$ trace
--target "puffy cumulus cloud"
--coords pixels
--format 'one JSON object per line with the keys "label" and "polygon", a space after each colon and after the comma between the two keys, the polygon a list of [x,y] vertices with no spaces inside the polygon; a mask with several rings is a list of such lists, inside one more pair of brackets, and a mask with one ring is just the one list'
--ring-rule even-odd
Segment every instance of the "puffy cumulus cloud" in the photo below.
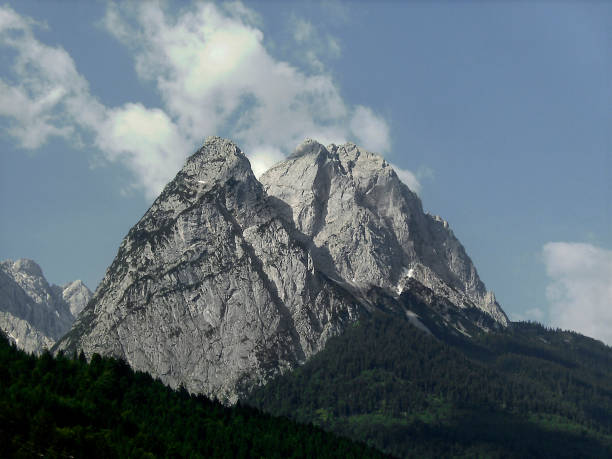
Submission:
{"label": "puffy cumulus cloud", "polygon": [[110,32],[134,51],[137,71],[142,79],[154,81],[169,113],[185,133],[192,138],[199,138],[212,133],[227,132],[248,151],[270,146],[284,152],[289,152],[307,136],[327,141],[338,141],[348,138],[348,121],[352,113],[342,99],[338,89],[331,77],[325,74],[308,75],[286,62],[277,60],[268,53],[263,44],[263,34],[243,8],[239,14],[212,4],[199,4],[174,16],[166,12],[160,4],[146,2],[120,6],[113,4],[108,8],[105,23]]}
{"label": "puffy cumulus cloud", "polygon": [[269,147],[263,146],[257,148],[249,153],[248,156],[254,175],[258,178],[275,164],[283,160],[284,154],[278,149],[274,147]]}
{"label": "puffy cumulus cloud", "polygon": [[9,121],[5,131],[17,140],[23,148],[32,149],[40,147],[51,137],[56,136],[70,138],[74,133],[73,109],[78,106],[85,109],[84,119],[96,118],[99,107],[95,102],[90,100],[87,81],[77,72],[74,62],[67,52],[61,48],[44,45],[35,38],[33,28],[40,25],[34,21],[18,14],[8,6],[2,6],[0,10],[0,46],[6,50],[10,50],[15,57],[10,67],[6,67],[0,78],[0,115]]}
{"label": "puffy cumulus cloud", "polygon": [[546,291],[549,308],[548,315],[551,325],[574,330],[612,345],[612,251],[600,248],[590,244],[582,243],[550,242],[543,246],[543,257],[550,282]]}
{"label": "puffy cumulus cloud", "polygon": [[134,173],[138,181],[137,185],[143,189],[148,198],[153,199],[168,181],[169,175],[179,170],[190,147],[181,134],[176,126],[164,111],[157,109],[148,109],[140,104],[127,104],[122,107],[114,109],[108,111],[106,119],[100,130],[104,135],[97,136],[96,144],[108,155],[109,159],[122,162]]}
{"label": "puffy cumulus cloud", "polygon": [[[108,31],[132,52],[136,71],[142,81],[154,83],[160,96],[160,107],[147,108],[135,101],[116,107],[104,106],[91,92],[87,81],[78,71],[70,55],[63,48],[48,46],[36,39],[34,31],[38,24],[7,7],[0,7],[0,48],[10,49],[14,58],[0,73],[0,117],[9,122],[5,130],[25,148],[38,148],[54,135],[79,142],[84,138],[101,151],[106,159],[124,164],[134,175],[135,185],[151,197],[177,172],[185,158],[205,136],[213,134],[227,136],[238,142],[249,155],[258,175],[308,137],[326,144],[354,140],[363,147],[384,154],[391,148],[387,122],[367,107],[346,104],[333,77],[321,69],[310,73],[272,56],[265,48],[260,16],[239,2],[216,4],[202,3],[186,6],[177,13],[169,13],[161,2],[108,3],[103,23]],[[303,22],[298,36],[307,44],[319,35],[310,23]],[[418,191],[418,183],[410,172],[398,170],[410,187]],[[333,37],[322,35],[327,47],[337,54],[341,49]]]}
{"label": "puffy cumulus cloud", "polygon": [[64,49],[43,44],[34,36],[34,28],[40,25],[34,21],[21,16],[9,7],[0,7],[0,46],[13,51],[15,58],[0,79],[0,116],[8,121],[6,132],[17,140],[22,148],[33,149],[41,147],[50,137],[57,136],[78,142],[82,134],[90,135],[94,144],[103,152],[106,159],[121,162],[132,172],[136,181],[135,186],[143,190],[149,198],[155,196],[181,165],[191,146],[187,143],[170,118],[161,109],[147,109],[139,104],[127,104],[122,107],[111,108],[103,106],[90,92],[88,82],[77,70],[74,61]]}
{"label": "puffy cumulus cloud", "polygon": [[[324,143],[340,143],[352,138],[370,150],[385,153],[390,149],[389,130],[385,120],[365,106],[350,107],[344,101],[332,77],[321,71],[311,75],[270,55],[263,44],[263,33],[244,7],[237,13],[212,4],[199,4],[174,16],[157,3],[140,3],[128,5],[110,4],[105,22],[109,32],[134,50],[136,69],[141,78],[154,81],[168,111],[183,132],[193,138],[220,132],[227,133],[241,144],[247,152],[263,151],[288,153],[306,138],[315,138]],[[318,35],[310,22],[293,18],[295,40],[307,43]],[[327,46],[336,54],[341,51],[333,37],[324,37]],[[251,157],[265,157],[252,153]]]}
{"label": "puffy cumulus cloud", "polygon": [[380,117],[374,114],[370,108],[362,106],[357,106],[350,122],[350,127],[351,131],[358,141],[358,143],[366,148],[376,152],[384,152],[390,150],[390,143],[389,128],[386,122]]}

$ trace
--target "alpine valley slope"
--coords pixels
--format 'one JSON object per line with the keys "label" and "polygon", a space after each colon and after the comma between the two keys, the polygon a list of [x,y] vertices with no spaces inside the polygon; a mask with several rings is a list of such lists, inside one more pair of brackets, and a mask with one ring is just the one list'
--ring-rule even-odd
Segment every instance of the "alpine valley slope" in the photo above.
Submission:
{"label": "alpine valley slope", "polygon": [[403,184],[385,160],[352,144],[326,147],[309,139],[297,148],[293,155],[256,180],[246,157],[232,141],[210,136],[167,186],[138,223],[129,232],[93,297],[70,331],[53,349],[71,352],[99,353],[125,359],[133,368],[149,372],[174,387],[184,385],[190,392],[201,393],[232,403],[251,388],[301,364],[322,349],[329,338],[342,333],[351,324],[381,307],[394,309],[398,316],[426,329],[417,316],[398,299],[403,290],[425,284],[446,306],[432,311],[440,323],[459,334],[469,334],[469,330],[503,329],[509,322],[492,294],[487,292],[466,252],[442,219],[424,214],[419,198]]}
{"label": "alpine valley slope", "polygon": [[56,341],[69,330],[76,317],[91,298],[91,292],[79,279],[63,286],[50,285],[45,278],[39,265],[28,259],[21,259],[16,261],[6,260],[0,263],[0,330],[4,331],[11,341],[26,352],[41,353],[45,348],[50,349]]}

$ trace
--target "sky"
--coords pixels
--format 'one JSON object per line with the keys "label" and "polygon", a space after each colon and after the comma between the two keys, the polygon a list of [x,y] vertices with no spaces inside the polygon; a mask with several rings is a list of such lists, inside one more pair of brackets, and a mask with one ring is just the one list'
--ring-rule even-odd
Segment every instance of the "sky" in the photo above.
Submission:
{"label": "sky", "polygon": [[0,5],[0,259],[32,258],[40,264],[48,280],[60,285],[79,278],[94,290],[117,252],[121,240],[146,211],[158,193],[209,134],[235,140],[250,159],[256,176],[284,157],[308,136],[325,144],[352,141],[389,159],[404,182],[421,196],[425,210],[446,219],[476,265],[480,275],[512,320],[535,320],[553,327],[575,330],[612,344],[612,5],[606,2],[279,2],[96,2],[19,0]]}

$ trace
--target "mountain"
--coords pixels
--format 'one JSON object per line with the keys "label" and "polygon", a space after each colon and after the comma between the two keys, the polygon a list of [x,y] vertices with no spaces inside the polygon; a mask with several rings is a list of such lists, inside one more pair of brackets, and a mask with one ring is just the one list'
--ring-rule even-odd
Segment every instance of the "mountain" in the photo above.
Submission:
{"label": "mountain", "polygon": [[[495,457],[513,458],[536,457],[612,457],[612,349],[597,341],[572,332],[547,329],[534,323],[513,323],[505,329],[474,335],[469,339],[464,335],[453,337],[452,345],[398,319],[396,315],[378,311],[329,341],[325,349],[295,371],[279,376],[251,393],[246,402],[269,413],[320,426],[331,432],[357,439],[396,457]],[[413,304],[416,309],[429,308],[415,297],[404,296],[402,300]]]}
{"label": "mountain", "polygon": [[69,332],[53,349],[57,351],[96,353],[125,359],[133,368],[151,373],[173,387],[184,385],[190,392],[206,394],[231,403],[276,375],[299,366],[324,348],[327,341],[380,308],[393,311],[403,320],[426,329],[420,315],[406,307],[400,297],[416,287],[434,291],[439,300],[429,313],[431,320],[460,335],[479,330],[503,329],[509,322],[492,294],[487,292],[466,252],[442,219],[424,214],[419,198],[403,184],[385,160],[352,144],[325,147],[313,141],[306,141],[286,160],[257,180],[246,157],[232,141],[210,136],[168,185],[137,224],[129,231],[98,289]]}
{"label": "mountain", "polygon": [[0,263],[0,329],[22,349],[28,352],[40,353],[44,348],[48,349],[69,330],[76,317],[91,297],[91,292],[79,279],[64,286],[50,285],[45,278],[39,265],[28,259],[21,259],[16,261],[7,260]]}
{"label": "mountain", "polygon": [[297,148],[294,154],[262,175],[260,180],[269,195],[275,197],[299,231],[306,235],[318,252],[325,252],[330,261],[329,268],[338,272],[344,281],[363,289],[375,286],[401,293],[409,279],[414,278],[461,308],[476,307],[490,315],[500,324],[507,325],[507,318],[491,292],[487,292],[472,262],[446,222],[439,217],[424,213],[420,199],[402,183],[390,165],[379,155],[366,151],[351,143],[326,147],[313,140],[308,140]]}

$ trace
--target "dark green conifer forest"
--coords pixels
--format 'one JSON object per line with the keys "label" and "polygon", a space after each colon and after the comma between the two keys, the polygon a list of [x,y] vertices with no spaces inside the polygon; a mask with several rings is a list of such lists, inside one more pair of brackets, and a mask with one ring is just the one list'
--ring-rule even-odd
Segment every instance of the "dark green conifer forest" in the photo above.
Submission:
{"label": "dark green conifer forest", "polygon": [[377,451],[309,425],[300,425],[285,418],[273,417],[246,406],[226,407],[203,396],[192,396],[184,390],[174,391],[145,373],[133,372],[125,362],[94,355],[89,364],[83,357],[76,359],[46,353],[39,357],[29,355],[17,349],[0,332],[0,457],[96,458],[201,457],[233,458],[238,457],[383,457]]}
{"label": "dark green conifer forest", "polygon": [[612,457],[612,349],[599,342],[576,333],[549,329],[535,323],[514,323],[509,329],[462,338],[437,328],[438,337],[424,333],[392,313],[378,311],[328,342],[326,348],[299,368],[255,389],[243,403],[233,408],[183,390],[173,391],[147,374],[132,371],[125,362],[94,355],[91,361],[46,353],[37,358],[19,350],[0,333],[0,457],[381,457],[385,454],[402,457]]}
{"label": "dark green conifer forest", "polygon": [[363,441],[392,455],[410,457],[612,457],[612,350],[599,342],[575,333],[548,329],[534,323],[515,323],[507,330],[465,339],[447,337],[452,344],[424,333],[392,314],[376,313],[369,319],[364,320],[342,335],[330,340],[325,349],[300,368],[276,379],[251,393],[249,403],[277,415],[287,415],[300,422],[313,423],[333,432]]}

